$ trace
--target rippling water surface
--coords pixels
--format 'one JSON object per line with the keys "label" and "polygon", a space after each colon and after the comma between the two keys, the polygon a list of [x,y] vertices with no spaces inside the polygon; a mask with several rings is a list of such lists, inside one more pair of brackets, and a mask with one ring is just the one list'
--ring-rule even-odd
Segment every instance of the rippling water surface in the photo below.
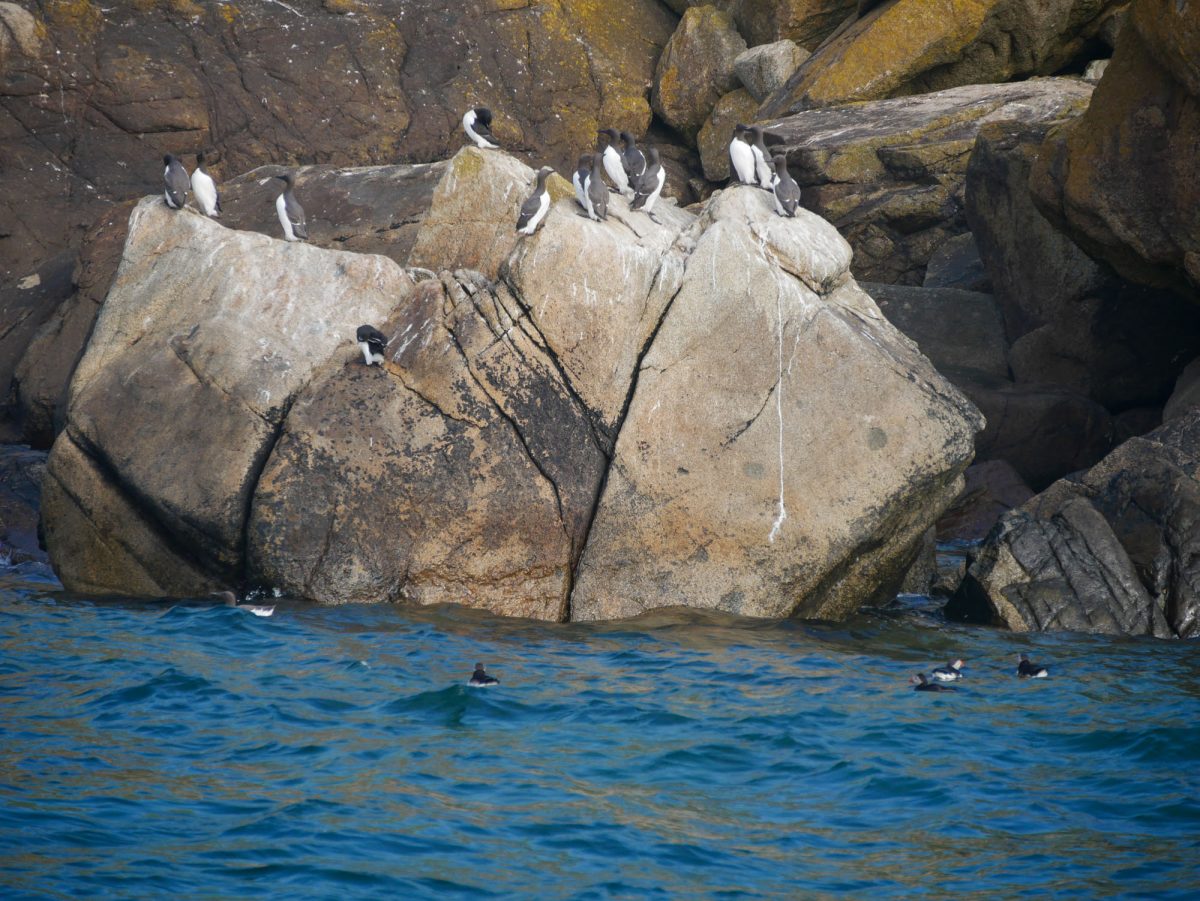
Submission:
{"label": "rippling water surface", "polygon": [[[23,897],[566,898],[945,897],[1196,897],[1200,866],[1200,644],[1012,634],[948,625],[917,611],[870,615],[840,626],[730,620],[679,614],[605,626],[556,626],[501,620],[458,608],[415,610],[378,606],[331,609],[284,603],[270,619],[231,609],[100,603],[65,595],[34,568],[0,573],[0,896]],[[954,695],[908,691],[907,676],[954,655],[966,657],[968,678]],[[1018,683],[1012,672],[1019,649],[1052,668],[1050,679]],[[463,685],[476,659],[486,662],[503,684],[483,691]]]}

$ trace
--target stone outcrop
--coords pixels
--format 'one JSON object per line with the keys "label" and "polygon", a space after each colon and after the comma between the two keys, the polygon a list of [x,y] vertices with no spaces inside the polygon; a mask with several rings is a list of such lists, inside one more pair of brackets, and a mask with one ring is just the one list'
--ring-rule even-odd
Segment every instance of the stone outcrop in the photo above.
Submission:
{"label": "stone outcrop", "polygon": [[788,38],[808,50],[814,49],[856,11],[857,0],[733,0],[732,9],[739,29],[751,45],[764,44]]}
{"label": "stone outcrop", "polygon": [[1033,492],[1013,467],[1003,459],[974,463],[965,470],[965,485],[963,491],[937,523],[937,536],[938,540],[979,541],[985,538],[1003,514],[1027,502],[1033,496]]}
{"label": "stone outcrop", "polygon": [[[974,234],[968,232],[948,239],[934,251],[929,260],[922,287],[952,288],[989,294],[993,294],[993,283],[982,260]],[[970,190],[968,186],[966,193],[969,207]]]}
{"label": "stone outcrop", "polygon": [[761,103],[765,97],[780,87],[809,55],[807,51],[797,45],[794,41],[783,39],[771,43],[754,46],[738,55],[734,62],[734,70],[739,80],[756,102]]}
{"label": "stone outcrop", "polygon": [[933,4],[925,0],[899,0],[881,5],[817,50],[784,85],[765,101],[760,114],[773,119],[810,108],[939,91],[963,85],[1003,82],[1022,77],[1053,74],[1075,59],[1125,4],[1122,0],[958,0]]}
{"label": "stone outcrop", "polygon": [[654,111],[669,125],[692,143],[719,98],[738,87],[733,62],[746,47],[746,42],[738,33],[729,14],[713,6],[690,7],[684,14],[657,63],[651,98]]}
{"label": "stone outcrop", "polygon": [[1002,85],[973,85],[916,97],[886,100],[804,112],[768,123],[768,144],[787,153],[789,169],[803,190],[802,203],[836,225],[855,250],[854,275],[866,281],[920,285],[931,254],[949,238],[966,231],[964,187],[965,171],[978,133],[987,123],[1016,119],[1027,122],[1056,121],[1080,113],[1087,105],[1093,87],[1076,79],[1061,78]]}

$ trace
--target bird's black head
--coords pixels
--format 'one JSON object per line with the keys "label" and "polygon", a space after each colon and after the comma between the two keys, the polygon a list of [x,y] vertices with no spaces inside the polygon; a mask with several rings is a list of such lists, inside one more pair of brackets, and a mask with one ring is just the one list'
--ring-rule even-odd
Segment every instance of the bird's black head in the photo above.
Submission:
{"label": "bird's black head", "polygon": [[165,166],[170,166],[174,159],[173,155],[169,154],[165,154],[163,158],[163,162]]}
{"label": "bird's black head", "polygon": [[599,138],[601,148],[607,147],[611,144],[615,144],[619,139],[619,135],[616,129],[609,128],[599,129],[597,133]]}
{"label": "bird's black head", "polygon": [[622,131],[620,134],[620,138],[627,148],[631,148],[636,146],[636,140],[632,134],[626,131]]}
{"label": "bird's black head", "polygon": [[493,118],[492,112],[487,108],[483,107],[479,107],[474,109],[477,121],[482,123],[490,128]]}
{"label": "bird's black head", "polygon": [[589,152],[581,155],[577,164],[577,168],[582,169],[591,167],[592,160],[593,156]]}
{"label": "bird's black head", "polygon": [[205,159],[204,152],[199,152],[196,156],[196,163],[197,167],[203,166]]}
{"label": "bird's black head", "polygon": [[483,663],[475,663],[475,673],[482,673],[485,669]]}
{"label": "bird's black head", "polygon": [[284,182],[287,187],[290,188],[294,186],[294,175],[290,172],[284,173],[273,177]]}

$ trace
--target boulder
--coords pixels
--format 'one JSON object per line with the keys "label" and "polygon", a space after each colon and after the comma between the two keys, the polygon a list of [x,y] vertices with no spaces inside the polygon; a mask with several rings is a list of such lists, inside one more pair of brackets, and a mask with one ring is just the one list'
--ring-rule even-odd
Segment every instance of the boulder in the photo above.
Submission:
{"label": "boulder", "polygon": [[965,472],[965,486],[960,496],[937,522],[937,538],[942,541],[979,541],[985,538],[1002,515],[1026,502],[1033,496],[1033,492],[1015,469],[1005,460],[998,459],[972,464]]}
{"label": "boulder", "polygon": [[41,485],[45,469],[46,453],[17,445],[2,445],[0,449],[0,564],[5,566],[26,561],[47,562],[47,556],[40,548],[38,538],[38,525]]}
{"label": "boulder", "polygon": [[800,47],[793,40],[784,39],[751,47],[735,57],[734,70],[739,80],[756,102],[755,107],[768,95],[784,83],[787,79],[809,55],[808,51]]}
{"label": "boulder", "polygon": [[857,0],[734,0],[732,10],[739,29],[752,46],[788,39],[808,50],[813,50],[848,18],[856,13]]}
{"label": "boulder", "polygon": [[729,148],[735,126],[753,121],[757,104],[746,89],[738,89],[725,95],[718,100],[708,119],[698,133],[697,142],[705,178],[715,183],[731,178]]}
{"label": "boulder", "polygon": [[738,33],[729,14],[713,6],[690,7],[683,15],[676,30],[663,50],[655,71],[651,101],[655,113],[690,142],[694,142],[697,134],[719,98],[738,87],[733,62],[746,47],[746,43]]}
{"label": "boulder", "polygon": [[1093,88],[1077,79],[1059,78],[1000,85],[973,85],[926,95],[807,111],[768,123],[768,142],[786,153],[791,173],[803,189],[802,204],[833,222],[855,249],[854,276],[872,282],[921,285],[929,258],[948,238],[967,232],[963,178],[979,130],[989,123],[1017,118],[1030,122],[1057,121],[1084,110]]}
{"label": "boulder", "polygon": [[694,230],[699,232],[680,287],[638,371],[636,384],[570,599],[575,621],[625,617],[677,603],[746,615],[840,619],[862,603],[894,593],[920,548],[925,532],[961,487],[960,474],[971,458],[980,416],[886,320],[848,274],[851,249],[829,224],[804,210],[794,220],[777,217],[765,192],[739,186],[713,196]]}
{"label": "boulder", "polygon": [[1004,82],[1033,75],[1048,75],[1059,71],[1084,51],[1112,15],[1124,6],[1124,0],[974,0],[970,2],[930,3],[926,0],[898,0],[878,7],[819,48],[763,105],[759,115],[772,119],[810,108],[939,91],[964,85]]}
{"label": "boulder", "polygon": [[1194,150],[1200,140],[1200,80],[1197,76],[1196,49],[1200,44],[1200,5],[1133,0],[1131,26],[1121,30],[1116,49],[1086,114],[1070,126],[1050,134],[1039,151],[1029,182],[1039,208],[1092,256],[1103,259],[1130,281],[1174,290],[1195,301],[1200,299],[1200,156]]}
{"label": "boulder", "polygon": [[1175,387],[1162,412],[1163,421],[1175,419],[1187,413],[1191,409],[1200,406],[1200,358],[1192,360],[1183,370],[1177,380]]}
{"label": "boulder", "polygon": [[[929,260],[922,287],[931,288],[949,288],[993,294],[992,281],[984,265],[974,236],[970,231],[947,239],[934,251]],[[967,197],[971,194],[968,188]]]}

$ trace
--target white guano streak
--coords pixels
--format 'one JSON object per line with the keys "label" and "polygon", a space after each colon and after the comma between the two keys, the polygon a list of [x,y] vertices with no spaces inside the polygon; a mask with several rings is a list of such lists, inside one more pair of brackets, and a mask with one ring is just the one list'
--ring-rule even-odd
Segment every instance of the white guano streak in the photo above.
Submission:
{"label": "white guano streak", "polygon": [[778,426],[778,446],[779,480],[778,513],[768,537],[769,543],[773,543],[788,515],[786,510],[784,496],[784,471],[785,467],[784,448],[784,427],[782,403],[784,369],[783,360],[783,339],[784,327],[782,303],[782,291],[776,282],[778,338],[778,379],[776,387],[776,399]]}

